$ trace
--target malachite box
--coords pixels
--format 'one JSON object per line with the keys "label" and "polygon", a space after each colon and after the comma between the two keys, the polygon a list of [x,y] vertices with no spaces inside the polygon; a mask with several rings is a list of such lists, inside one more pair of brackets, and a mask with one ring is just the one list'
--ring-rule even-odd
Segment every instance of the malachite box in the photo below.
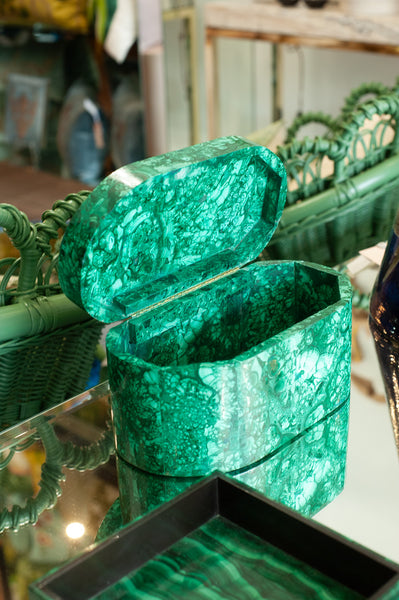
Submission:
{"label": "malachite box", "polygon": [[30,586],[30,600],[79,600],[162,599],[235,600],[239,599],[298,600],[320,599],[327,600],[396,600],[399,593],[399,566],[322,526],[271,500],[242,484],[217,473],[192,486],[186,491],[94,547],[90,551]]}
{"label": "malachite box", "polygon": [[[59,272],[62,288],[69,297],[102,322],[123,321],[108,332],[107,345],[113,421],[117,453],[125,462],[155,476],[200,477],[216,469],[226,472],[250,472],[266,459],[348,406],[350,386],[351,286],[345,276],[327,267],[303,262],[261,262],[255,261],[272,236],[281,215],[286,195],[286,175],[282,163],[272,152],[238,137],[226,137],[139,162],[115,171],[94,190],[69,225],[61,247]],[[341,453],[346,446],[347,427],[341,428],[336,447],[325,444],[325,453]],[[293,459],[289,468],[296,474],[300,469]],[[323,480],[323,472],[314,475]]]}

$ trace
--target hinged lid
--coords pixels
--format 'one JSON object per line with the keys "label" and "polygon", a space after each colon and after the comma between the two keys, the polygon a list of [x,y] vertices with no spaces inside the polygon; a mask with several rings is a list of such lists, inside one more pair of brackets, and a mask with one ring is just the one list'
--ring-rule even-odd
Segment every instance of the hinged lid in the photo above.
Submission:
{"label": "hinged lid", "polygon": [[244,139],[233,136],[215,140],[131,164],[116,171],[102,181],[90,195],[68,226],[61,246],[59,268],[60,283],[65,294],[100,321],[113,322],[223,274],[256,258],[271,238],[280,218],[286,197],[286,174],[281,160],[265,147],[255,145]]}

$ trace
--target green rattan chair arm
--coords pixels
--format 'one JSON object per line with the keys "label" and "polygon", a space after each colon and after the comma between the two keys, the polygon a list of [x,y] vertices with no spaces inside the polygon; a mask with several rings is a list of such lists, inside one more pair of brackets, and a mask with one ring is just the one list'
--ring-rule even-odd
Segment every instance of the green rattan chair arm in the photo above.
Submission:
{"label": "green rattan chair arm", "polygon": [[319,220],[324,221],[328,218],[332,219],[337,213],[337,209],[350,203],[362,195],[364,190],[368,190],[369,194],[379,190],[389,190],[397,185],[397,175],[399,171],[399,156],[395,155],[372,167],[370,172],[362,172],[345,181],[315,195],[303,202],[285,208],[276,231],[268,247],[277,242],[281,234],[288,235],[300,230],[304,231],[309,226],[314,226]]}
{"label": "green rattan chair arm", "polygon": [[321,112],[309,112],[298,116],[293,121],[291,125],[287,130],[287,134],[284,143],[289,143],[293,141],[300,130],[304,126],[312,123],[316,123],[324,125],[329,131],[333,134],[338,131],[339,125],[336,120],[329,115],[325,113]]}
{"label": "green rattan chair arm", "polygon": [[[2,306],[0,312],[0,344],[11,340],[14,347],[18,339],[24,339],[28,336],[39,336],[44,333],[50,332],[59,328],[71,326],[77,323],[81,323],[89,319],[88,313],[68,299],[64,294],[55,294],[48,297],[39,296],[26,300],[25,295],[18,304]],[[9,350],[5,345],[0,347],[0,356]]]}

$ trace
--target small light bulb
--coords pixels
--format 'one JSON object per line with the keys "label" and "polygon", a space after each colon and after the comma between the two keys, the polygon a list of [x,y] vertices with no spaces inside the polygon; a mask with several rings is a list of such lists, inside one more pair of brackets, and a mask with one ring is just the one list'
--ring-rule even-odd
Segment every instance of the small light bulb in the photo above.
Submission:
{"label": "small light bulb", "polygon": [[77,539],[81,538],[84,534],[85,532],[85,528],[83,524],[78,522],[73,522],[69,524],[68,524],[66,528],[66,534],[69,538],[73,539]]}

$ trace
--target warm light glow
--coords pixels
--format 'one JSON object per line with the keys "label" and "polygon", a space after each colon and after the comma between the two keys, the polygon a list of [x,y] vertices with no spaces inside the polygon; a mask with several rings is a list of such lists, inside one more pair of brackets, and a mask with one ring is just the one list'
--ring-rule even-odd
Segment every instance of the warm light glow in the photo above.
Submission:
{"label": "warm light glow", "polygon": [[84,534],[85,532],[85,528],[83,524],[78,522],[73,522],[69,524],[68,524],[66,528],[66,533],[69,538],[73,539],[77,539],[81,538]]}

